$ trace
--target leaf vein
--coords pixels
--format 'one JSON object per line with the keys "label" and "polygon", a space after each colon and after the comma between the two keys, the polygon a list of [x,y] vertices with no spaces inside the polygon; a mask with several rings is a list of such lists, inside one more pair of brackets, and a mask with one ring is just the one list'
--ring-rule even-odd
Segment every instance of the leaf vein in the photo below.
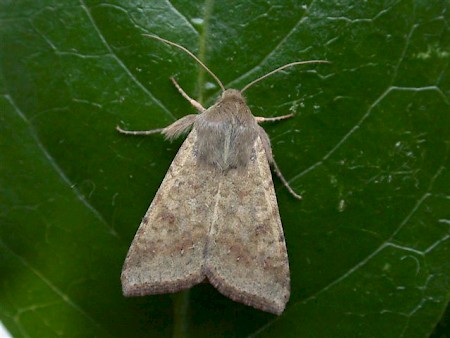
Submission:
{"label": "leaf vein", "polygon": [[198,34],[198,32],[187,18],[187,17],[180,12],[172,3],[170,0],[166,0],[166,1],[169,6],[174,12],[175,13],[181,18],[182,18],[189,27],[190,29],[191,27],[192,31]]}
{"label": "leaf vein", "polygon": [[48,279],[37,269],[32,266],[26,259],[15,252],[0,239],[0,246],[11,253],[15,257],[26,267],[43,282],[57,295],[66,303],[93,323],[95,326],[107,332],[109,332],[105,328],[101,326],[99,322],[98,322],[85,311],[76,303],[65,293],[55,285]]}
{"label": "leaf vein", "polygon": [[[225,87],[230,89],[235,83],[240,81],[245,78],[254,73],[277,51],[287,40],[296,30],[301,23],[306,19],[307,14],[309,14],[309,10],[316,0],[312,0],[308,6],[307,9],[292,28],[289,31],[279,42],[268,54],[264,56],[258,64],[254,66],[249,70],[237,78],[229,82]],[[310,47],[306,48],[309,49]]]}
{"label": "leaf vein", "polygon": [[62,170],[56,162],[54,158],[49,154],[40,140],[33,126],[26,116],[19,108],[14,101],[10,95],[4,95],[5,98],[10,104],[21,118],[28,126],[31,135],[35,141],[36,144],[46,158],[49,163],[60,177],[65,184],[74,192],[76,196],[94,215],[108,230],[109,233],[118,238],[119,236],[115,229],[110,226],[99,212],[86,200],[84,196],[75,186],[69,179]]}
{"label": "leaf vein", "polygon": [[82,8],[85,12],[94,29],[105,47],[116,61],[119,65],[135,84],[145,93],[150,97],[152,101],[156,103],[167,115],[171,117],[172,120],[176,120],[175,116],[163,105],[161,101],[156,98],[134,75],[130,70],[124,63],[117,55],[113,50],[97,25],[90,12],[84,1],[85,0],[79,0]]}

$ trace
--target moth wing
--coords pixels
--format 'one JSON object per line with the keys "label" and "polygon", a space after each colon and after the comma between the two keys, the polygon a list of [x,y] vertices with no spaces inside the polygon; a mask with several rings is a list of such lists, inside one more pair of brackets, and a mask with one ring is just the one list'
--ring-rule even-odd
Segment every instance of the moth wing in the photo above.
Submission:
{"label": "moth wing", "polygon": [[192,286],[200,282],[205,278],[202,268],[204,260],[204,253],[211,217],[209,210],[214,206],[210,200],[211,194],[215,196],[214,186],[211,182],[213,175],[208,174],[205,170],[198,170],[194,153],[194,145],[197,137],[194,129],[184,142],[173,161],[132,242],[124,264],[121,277],[123,293],[128,296],[175,292]]}
{"label": "moth wing", "polygon": [[262,310],[278,314],[282,313],[290,295],[290,281],[288,257],[268,160],[259,136],[255,143],[255,158],[250,161],[246,170],[229,170],[222,178],[215,198],[214,217],[212,221],[205,256],[205,272],[210,282],[223,294],[234,300]]}

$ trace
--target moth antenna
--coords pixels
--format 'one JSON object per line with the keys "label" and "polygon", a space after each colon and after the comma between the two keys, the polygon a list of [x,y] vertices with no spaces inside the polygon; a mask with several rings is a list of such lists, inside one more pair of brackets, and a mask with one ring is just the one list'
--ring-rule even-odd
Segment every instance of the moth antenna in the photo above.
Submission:
{"label": "moth antenna", "polygon": [[299,61],[286,64],[260,77],[246,85],[241,91],[241,93],[243,92],[256,83],[280,71],[284,69],[292,66],[299,65],[314,63],[331,63],[331,62],[324,60],[308,60],[306,61]]}
{"label": "moth antenna", "polygon": [[186,48],[181,45],[162,38],[155,35],[145,34],[143,34],[143,36],[155,39],[176,47],[182,50],[190,56],[201,66],[214,78],[219,85],[223,92],[224,90],[225,92],[225,88],[224,86],[217,76],[197,57],[191,52]]}

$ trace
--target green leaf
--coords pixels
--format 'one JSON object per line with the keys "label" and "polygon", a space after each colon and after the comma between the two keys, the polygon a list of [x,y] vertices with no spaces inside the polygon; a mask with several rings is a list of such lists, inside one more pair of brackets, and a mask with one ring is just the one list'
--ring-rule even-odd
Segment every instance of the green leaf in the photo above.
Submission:
{"label": "green leaf", "polygon": [[[63,336],[86,337],[248,336],[317,337],[428,337],[444,312],[450,297],[450,184],[449,163],[450,107],[450,38],[448,1],[308,1],[181,1],[7,0],[0,2],[0,92],[0,319],[15,337],[44,337]],[[278,164],[294,189],[303,195],[301,203],[290,196],[278,179],[274,178],[288,248],[292,278],[292,294],[284,315],[277,317],[226,299],[209,285],[200,285],[185,293],[125,299],[121,294],[120,271],[130,242],[182,140],[168,144],[161,136],[125,137],[115,131],[116,124],[132,130],[161,128],[194,110],[171,85],[169,77],[174,75],[187,93],[210,105],[220,92],[215,82],[182,51],[141,36],[145,33],[155,34],[186,46],[206,63],[228,87],[240,88],[259,76],[283,64],[298,60],[327,59],[332,65],[307,65],[289,69],[254,86],[246,94],[254,115],[273,116],[296,112],[295,119],[266,125]]]}

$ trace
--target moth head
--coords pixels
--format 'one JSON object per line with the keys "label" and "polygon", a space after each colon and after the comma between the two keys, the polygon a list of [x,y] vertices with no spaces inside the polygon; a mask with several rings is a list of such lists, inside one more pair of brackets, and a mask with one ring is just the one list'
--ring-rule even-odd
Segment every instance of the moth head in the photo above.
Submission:
{"label": "moth head", "polygon": [[240,90],[232,89],[225,89],[227,90],[223,91],[219,100],[223,102],[228,101],[242,102],[245,103],[245,99],[242,94]]}

